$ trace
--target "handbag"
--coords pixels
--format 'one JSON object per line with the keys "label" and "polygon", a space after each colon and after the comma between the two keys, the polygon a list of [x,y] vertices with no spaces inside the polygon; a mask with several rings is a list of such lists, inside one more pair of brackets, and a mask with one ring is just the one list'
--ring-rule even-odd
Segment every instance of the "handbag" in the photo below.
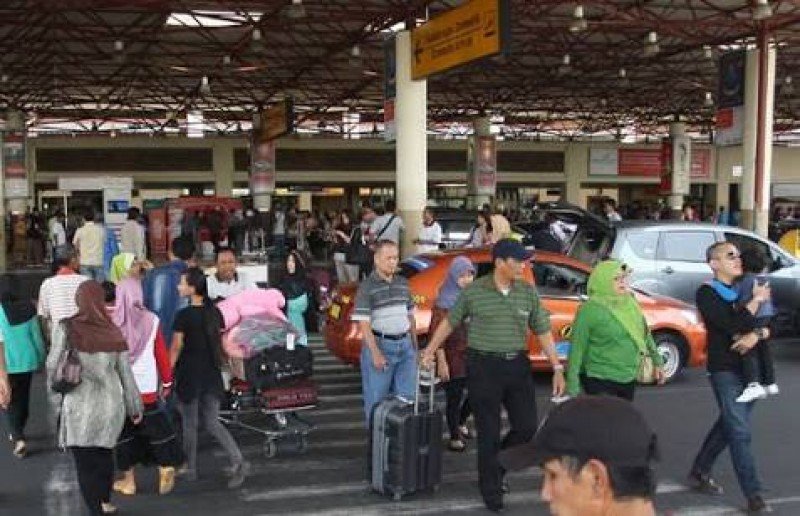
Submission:
{"label": "handbag", "polygon": [[640,362],[639,369],[637,373],[636,381],[641,384],[652,384],[656,382],[656,374],[655,376],[656,368],[652,356],[646,353],[640,353]]}
{"label": "handbag", "polygon": [[65,347],[61,352],[57,360],[51,385],[51,389],[55,392],[63,395],[70,392],[81,383],[81,377],[82,365],[77,351],[70,344],[67,338]]}

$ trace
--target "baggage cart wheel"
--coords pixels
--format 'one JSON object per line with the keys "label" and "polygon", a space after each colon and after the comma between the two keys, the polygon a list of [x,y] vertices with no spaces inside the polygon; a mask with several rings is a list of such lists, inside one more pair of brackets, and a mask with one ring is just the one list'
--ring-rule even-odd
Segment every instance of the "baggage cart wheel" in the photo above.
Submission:
{"label": "baggage cart wheel", "polygon": [[263,446],[265,456],[268,458],[273,458],[277,455],[278,449],[278,444],[275,440],[271,439],[266,439]]}
{"label": "baggage cart wheel", "polygon": [[301,433],[298,437],[297,450],[299,453],[303,453],[307,451],[308,447],[308,439],[307,435]]}

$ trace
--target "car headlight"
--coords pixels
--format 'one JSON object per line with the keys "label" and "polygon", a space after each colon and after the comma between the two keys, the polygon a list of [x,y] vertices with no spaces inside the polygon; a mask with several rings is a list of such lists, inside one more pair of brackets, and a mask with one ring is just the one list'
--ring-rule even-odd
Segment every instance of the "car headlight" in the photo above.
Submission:
{"label": "car headlight", "polygon": [[696,310],[692,309],[681,309],[680,312],[683,317],[692,325],[700,325],[700,319],[699,314]]}

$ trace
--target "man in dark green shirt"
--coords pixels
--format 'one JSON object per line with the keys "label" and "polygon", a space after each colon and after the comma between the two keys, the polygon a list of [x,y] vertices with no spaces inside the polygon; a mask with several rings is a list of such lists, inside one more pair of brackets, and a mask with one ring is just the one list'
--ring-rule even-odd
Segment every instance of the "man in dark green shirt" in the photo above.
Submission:
{"label": "man in dark green shirt", "polygon": [[[480,490],[487,508],[498,513],[503,507],[503,471],[497,459],[500,449],[531,441],[537,427],[537,417],[530,361],[528,357],[527,335],[530,328],[553,366],[553,395],[561,396],[565,390],[563,367],[558,359],[550,329],[549,313],[542,307],[536,289],[522,279],[522,270],[532,255],[514,239],[502,239],[493,247],[494,273],[477,280],[463,291],[446,319],[440,324],[422,355],[422,364],[428,367],[432,366],[436,351],[456,326],[469,317],[467,363],[468,389],[478,435],[478,465]],[[505,407],[512,427],[501,443],[501,407]]]}

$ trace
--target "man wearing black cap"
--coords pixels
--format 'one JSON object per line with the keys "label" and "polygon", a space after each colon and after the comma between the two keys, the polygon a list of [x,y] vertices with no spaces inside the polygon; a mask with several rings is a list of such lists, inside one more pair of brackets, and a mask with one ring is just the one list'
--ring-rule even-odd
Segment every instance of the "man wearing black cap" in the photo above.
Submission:
{"label": "man wearing black cap", "polygon": [[[528,442],[534,435],[537,425],[536,409],[527,342],[528,329],[532,330],[554,368],[553,395],[562,396],[564,389],[563,366],[559,363],[550,329],[549,313],[542,307],[536,289],[522,279],[522,270],[532,256],[520,243],[511,239],[500,239],[493,248],[494,272],[476,280],[462,292],[455,305],[438,327],[421,357],[424,367],[432,366],[436,351],[456,326],[468,318],[467,383],[478,436],[478,465],[480,490],[487,508],[497,512],[503,509],[503,471],[497,459],[500,449]],[[507,410],[511,428],[501,443],[501,406]]]}
{"label": "man wearing black cap", "polygon": [[565,402],[552,410],[547,420],[530,443],[503,451],[501,458],[502,464],[510,470],[523,469],[532,466],[542,466],[544,473],[541,496],[549,504],[551,514],[562,516],[655,516],[653,501],[656,485],[652,462],[658,459],[657,437],[639,412],[628,401],[608,396],[583,396]]}

